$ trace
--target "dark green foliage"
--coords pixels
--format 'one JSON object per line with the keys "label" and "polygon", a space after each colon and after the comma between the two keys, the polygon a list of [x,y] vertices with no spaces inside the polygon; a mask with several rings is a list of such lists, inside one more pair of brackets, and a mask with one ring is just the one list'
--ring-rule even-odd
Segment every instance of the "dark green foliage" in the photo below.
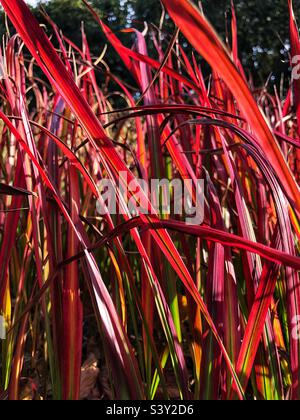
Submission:
{"label": "dark green foliage", "polygon": [[[271,81],[279,84],[282,73],[287,75],[289,67],[288,47],[289,41],[287,0],[234,0],[238,19],[240,57],[246,70],[253,75],[256,84],[263,84],[271,74]],[[162,11],[160,0],[90,0],[93,6],[114,31],[118,32],[118,37],[125,43],[131,44],[131,35],[121,33],[119,29],[132,25],[143,30],[143,22],[146,21],[158,26]],[[81,0],[51,0],[46,3],[41,0],[40,4],[42,4],[46,11],[67,36],[80,46],[82,33],[78,30],[83,22],[91,50],[95,55],[99,55],[106,43],[106,39],[100,35],[99,28]],[[216,29],[221,35],[225,41],[229,38],[230,43],[230,0],[203,0],[202,5],[205,13]],[[121,62],[110,47],[106,59],[113,70],[119,72],[121,68]],[[164,28],[167,32],[172,33],[174,24],[166,16]],[[299,10],[300,0],[294,0],[295,11]],[[34,11],[41,18],[38,5]],[[4,31],[4,24],[0,30]]]}
{"label": "dark green foliage", "polygon": [[[280,74],[288,71],[288,55],[284,45],[288,46],[289,36],[287,0],[234,0],[238,22],[240,56],[246,69],[254,75],[257,83],[264,83],[270,74],[275,75],[277,83],[280,79]],[[202,0],[203,10],[219,34],[226,40],[230,31],[230,19],[231,15],[230,6],[230,0]],[[144,20],[159,23],[161,12],[159,5],[159,0],[132,0],[130,2],[135,11],[137,20]],[[300,0],[294,0],[295,12],[299,18],[300,15],[297,11],[299,10]]]}

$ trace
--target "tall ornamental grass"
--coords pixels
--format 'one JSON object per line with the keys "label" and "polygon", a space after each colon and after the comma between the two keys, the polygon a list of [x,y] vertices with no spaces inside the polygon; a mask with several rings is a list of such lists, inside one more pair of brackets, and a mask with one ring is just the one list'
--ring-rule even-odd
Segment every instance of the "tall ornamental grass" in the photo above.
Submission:
{"label": "tall ornamental grass", "polygon": [[[99,58],[91,55],[83,26],[81,47],[65,37],[49,16],[47,28],[40,25],[23,0],[0,0],[17,34],[5,36],[1,48],[0,117],[0,314],[6,328],[6,338],[1,341],[0,380],[0,399],[21,399],[25,384],[34,399],[79,399],[82,363],[88,356],[90,340],[97,350],[101,378],[105,377],[106,398],[139,400],[166,399],[202,400],[221,399],[296,400],[300,398],[300,281],[299,277],[300,201],[299,179],[300,159],[300,78],[297,73],[300,40],[291,0],[287,2],[290,12],[291,58],[294,76],[286,93],[255,87],[248,81],[239,58],[236,16],[232,3],[231,33],[225,46],[201,11],[188,0],[161,0],[176,28],[173,34],[164,33],[164,26],[141,32],[135,29],[126,29],[133,48],[126,47],[84,0],[107,40],[107,45],[99,45]],[[149,186],[152,179],[188,182],[191,205],[199,201],[198,180],[204,180],[202,222],[192,223],[172,210],[165,215],[165,195],[160,193],[158,206],[153,205],[150,195],[141,188],[140,180]],[[102,195],[101,183],[110,180],[119,209],[113,215]],[[107,48],[114,49],[124,64],[122,72],[113,74],[106,62]],[[171,188],[171,209],[179,198]],[[132,85],[124,81],[125,72],[132,77]]]}

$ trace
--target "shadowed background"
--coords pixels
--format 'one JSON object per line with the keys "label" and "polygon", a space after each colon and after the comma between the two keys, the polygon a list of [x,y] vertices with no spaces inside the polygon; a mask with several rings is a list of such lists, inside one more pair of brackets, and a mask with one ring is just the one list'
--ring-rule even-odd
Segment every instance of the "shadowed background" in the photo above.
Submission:
{"label": "shadowed background", "polygon": [[[289,58],[288,9],[286,0],[251,0],[247,1],[241,0],[234,0],[238,21],[240,57],[246,70],[254,79],[256,85],[263,85],[269,77],[271,83],[281,84],[283,75],[288,77],[289,67]],[[41,20],[40,9],[41,5],[64,33],[67,36],[79,45],[81,41],[81,34],[78,29],[83,21],[91,49],[96,56],[100,54],[106,41],[104,37],[99,37],[99,28],[85,7],[81,0],[52,0],[46,1],[31,0],[27,2],[34,7],[34,12]],[[90,2],[114,31],[119,32],[123,27],[134,26],[143,30],[145,20],[159,26],[162,9],[160,0],[92,0]],[[203,0],[202,5],[205,13],[224,40],[230,32],[230,0]],[[120,71],[120,63],[110,46],[106,55],[106,60],[110,65],[113,71]],[[172,35],[173,25],[166,15],[164,30]],[[118,36],[126,43],[131,43],[131,35],[119,33]],[[297,17],[300,4],[300,0],[294,0],[294,7]],[[0,31],[4,33],[4,24]],[[149,36],[152,32],[150,27]]]}

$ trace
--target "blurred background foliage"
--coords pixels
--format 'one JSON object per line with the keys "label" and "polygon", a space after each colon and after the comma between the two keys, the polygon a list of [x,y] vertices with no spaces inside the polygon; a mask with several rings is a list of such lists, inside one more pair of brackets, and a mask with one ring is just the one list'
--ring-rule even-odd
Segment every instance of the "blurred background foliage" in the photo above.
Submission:
{"label": "blurred background foliage", "polygon": [[[283,75],[287,76],[289,69],[289,54],[288,11],[287,0],[234,0],[238,20],[240,57],[247,72],[253,76],[256,85],[263,85],[269,78],[272,83],[279,84]],[[106,42],[93,18],[81,0],[41,0],[33,9],[41,22],[43,18],[40,11],[42,6],[66,36],[79,45],[81,41],[81,33],[78,29],[83,21],[89,44],[95,56],[99,56]],[[143,30],[145,21],[153,23],[153,27],[148,32],[158,26],[162,15],[162,8],[160,0],[90,0],[90,4],[98,11],[100,16],[108,23],[111,28],[125,44],[132,45],[132,35],[120,32],[122,28],[133,26]],[[230,39],[230,21],[231,17],[230,0],[202,0],[201,4],[205,13],[225,42]],[[112,71],[117,73],[121,71],[121,63],[110,46],[106,55],[106,60],[109,64]],[[171,35],[174,29],[170,20],[167,15],[164,24],[164,30]],[[298,17],[300,17],[300,0],[294,0],[294,8]],[[1,29],[4,34],[5,28],[3,23]],[[4,16],[0,19],[4,24]],[[123,74],[123,79],[127,77]]]}

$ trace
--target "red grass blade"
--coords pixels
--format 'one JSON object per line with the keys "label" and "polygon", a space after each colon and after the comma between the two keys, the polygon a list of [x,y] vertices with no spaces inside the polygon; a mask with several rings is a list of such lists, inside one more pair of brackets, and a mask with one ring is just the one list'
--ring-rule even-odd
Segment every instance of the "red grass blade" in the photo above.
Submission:
{"label": "red grass blade", "polygon": [[[300,57],[300,45],[299,32],[296,20],[293,9],[293,4],[292,0],[288,0],[289,9],[290,17],[290,35],[291,43],[292,65],[293,69],[295,69],[299,62],[299,60],[293,61],[299,57]],[[293,93],[295,102],[297,119],[298,119],[298,128],[300,121],[300,79],[295,77],[292,81]],[[299,128],[298,130],[298,136],[300,133]]]}
{"label": "red grass blade", "polygon": [[245,117],[260,143],[262,148],[268,156],[275,171],[282,181],[286,191],[300,214],[300,199],[299,188],[289,168],[264,116],[258,107],[246,83],[236,68],[229,55],[226,49],[211,26],[205,18],[189,0],[163,0],[163,3],[178,27],[195,48],[218,73],[225,82],[237,100],[244,117]]}

